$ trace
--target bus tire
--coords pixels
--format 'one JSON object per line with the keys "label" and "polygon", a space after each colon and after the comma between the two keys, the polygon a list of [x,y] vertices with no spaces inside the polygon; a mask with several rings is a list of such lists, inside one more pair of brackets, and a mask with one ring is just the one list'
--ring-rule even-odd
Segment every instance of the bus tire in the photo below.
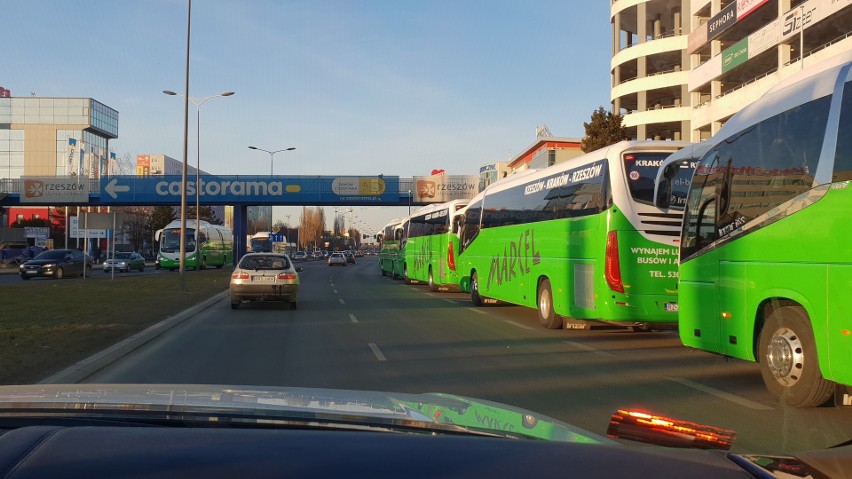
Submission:
{"label": "bus tire", "polygon": [[558,329],[562,328],[562,321],[560,317],[555,314],[553,303],[553,297],[549,279],[545,278],[539,284],[537,296],[538,313],[540,322],[546,329]]}
{"label": "bus tire", "polygon": [[478,277],[477,272],[473,271],[471,275],[471,280],[470,284],[471,292],[471,300],[474,306],[481,306],[484,304],[482,298],[479,293],[478,281]]}
{"label": "bus tire", "polygon": [[794,407],[815,407],[824,404],[832,397],[835,384],[822,377],[819,367],[815,342],[807,313],[801,306],[786,305],[775,309],[769,314],[759,335],[758,354],[762,378],[768,390],[783,405]]}
{"label": "bus tire", "polygon": [[231,309],[234,310],[238,309],[240,306],[240,302],[231,302],[230,305],[231,305]]}
{"label": "bus tire", "polygon": [[432,293],[438,291],[438,287],[434,280],[432,267],[430,265],[428,272],[428,283],[429,289]]}
{"label": "bus tire", "polygon": [[391,276],[394,280],[399,278],[399,276],[396,271],[396,268],[395,263],[392,263],[391,268]]}

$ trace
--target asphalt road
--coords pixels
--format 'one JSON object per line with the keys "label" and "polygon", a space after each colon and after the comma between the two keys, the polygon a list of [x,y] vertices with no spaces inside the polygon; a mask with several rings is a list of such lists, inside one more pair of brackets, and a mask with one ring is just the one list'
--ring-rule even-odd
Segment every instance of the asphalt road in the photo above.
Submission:
{"label": "asphalt road", "polygon": [[736,450],[759,452],[776,452],[823,448],[852,439],[852,409],[822,408],[799,410],[780,407],[765,391],[756,365],[683,348],[674,332],[635,333],[619,328],[600,328],[589,331],[547,330],[539,327],[534,310],[502,305],[473,309],[466,295],[455,293],[430,293],[425,285],[407,285],[379,274],[376,258],[365,258],[347,267],[329,267],[321,262],[303,264],[301,301],[297,312],[273,303],[245,305],[234,311],[224,299],[86,379],[90,383],[198,383],[244,385],[269,385],[416,392],[443,392],[478,397],[523,407],[552,416],[599,434],[605,434],[610,415],[618,408],[635,408],[737,431]]}

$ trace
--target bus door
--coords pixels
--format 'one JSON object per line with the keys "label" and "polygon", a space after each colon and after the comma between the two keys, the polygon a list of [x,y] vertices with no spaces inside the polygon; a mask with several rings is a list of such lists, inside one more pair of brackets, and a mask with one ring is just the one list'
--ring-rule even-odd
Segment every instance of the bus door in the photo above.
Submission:
{"label": "bus door", "polygon": [[712,245],[717,238],[716,225],[718,198],[716,186],[719,171],[712,158],[706,167],[703,160],[696,170],[693,182],[697,184],[704,183],[704,188],[691,188],[684,217],[684,229],[681,241],[679,281],[682,287],[679,288],[679,308],[678,321],[680,338],[684,345],[717,352],[720,350],[721,320],[719,313],[719,253]]}

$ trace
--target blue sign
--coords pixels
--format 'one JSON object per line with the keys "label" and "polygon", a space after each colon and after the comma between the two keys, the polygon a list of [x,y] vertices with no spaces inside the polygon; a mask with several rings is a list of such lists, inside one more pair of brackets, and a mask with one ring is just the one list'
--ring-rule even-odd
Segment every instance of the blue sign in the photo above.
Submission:
{"label": "blue sign", "polygon": [[[399,202],[399,178],[395,176],[313,176],[222,176],[202,175],[196,185],[195,176],[187,178],[186,195],[194,199],[198,190],[200,204],[208,205],[223,204],[232,205],[243,204],[247,205],[356,204]],[[175,205],[180,203],[181,193],[181,175],[163,176],[117,176],[102,178],[100,185],[100,203],[106,205],[134,204],[153,205],[164,204]]]}

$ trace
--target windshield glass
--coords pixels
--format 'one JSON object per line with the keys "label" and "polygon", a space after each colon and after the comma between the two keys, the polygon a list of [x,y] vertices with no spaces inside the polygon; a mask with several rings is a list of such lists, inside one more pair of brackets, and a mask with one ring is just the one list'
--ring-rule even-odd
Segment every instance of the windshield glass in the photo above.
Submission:
{"label": "windshield glass", "polygon": [[[387,399],[399,412],[434,422],[549,437],[520,413],[505,413],[496,402],[606,436],[612,412],[626,408],[737,432],[734,451],[770,453],[823,449],[852,440],[852,231],[848,232],[852,196],[852,89],[841,76],[852,52],[852,5],[849,1],[616,0],[604,1],[194,0],[95,0],[6,0],[0,4],[4,52],[0,56],[0,221],[0,385],[66,384],[69,398],[78,385],[123,384],[160,396],[173,385],[211,385],[208,397],[238,405],[246,397],[333,412],[340,405],[323,392],[287,396],[287,388],[443,394],[466,399],[440,402]],[[706,142],[695,172],[683,167],[671,181],[671,210],[655,206],[655,183],[661,164],[671,153]],[[812,19],[782,34],[786,17]],[[366,418],[372,405],[349,401]]]}

